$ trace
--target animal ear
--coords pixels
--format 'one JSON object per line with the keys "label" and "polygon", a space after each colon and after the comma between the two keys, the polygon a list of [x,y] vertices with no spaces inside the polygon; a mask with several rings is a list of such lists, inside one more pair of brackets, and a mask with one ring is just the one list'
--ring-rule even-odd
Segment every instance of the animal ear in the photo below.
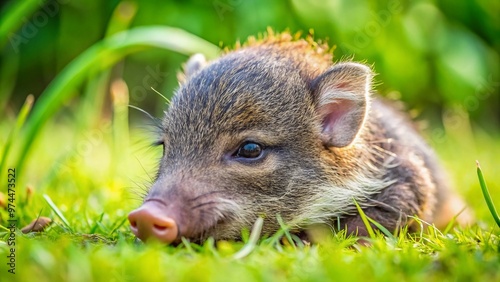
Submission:
{"label": "animal ear", "polygon": [[187,78],[191,77],[192,75],[203,68],[207,63],[205,56],[202,54],[199,53],[192,55],[186,63],[184,67],[184,72]]}
{"label": "animal ear", "polygon": [[195,73],[204,68],[207,64],[207,63],[206,59],[204,55],[199,53],[195,53],[197,54],[192,55],[184,65],[183,68],[183,72],[179,72],[177,75],[178,80],[182,84],[188,79]]}
{"label": "animal ear", "polygon": [[328,147],[346,147],[354,141],[364,122],[367,110],[371,81],[373,75],[369,67],[361,64],[348,62],[337,64],[315,79],[311,85],[317,100],[317,111],[322,123],[322,131],[320,137],[324,145]]}

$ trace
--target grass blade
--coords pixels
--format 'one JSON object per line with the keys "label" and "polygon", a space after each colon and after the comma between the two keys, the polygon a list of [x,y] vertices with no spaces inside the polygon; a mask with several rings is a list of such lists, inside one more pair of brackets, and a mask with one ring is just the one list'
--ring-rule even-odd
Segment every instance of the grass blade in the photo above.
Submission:
{"label": "grass blade", "polygon": [[442,233],[444,234],[448,234],[451,229],[455,224],[458,217],[463,212],[467,209],[467,206],[466,206],[455,215],[453,217],[448,224]]}
{"label": "grass blade", "polygon": [[102,221],[105,214],[103,211],[100,216],[98,220],[94,222],[94,224],[91,229],[89,233],[89,234],[93,234],[96,233],[98,227],[99,227],[98,223]]}
{"label": "grass blade", "polygon": [[118,79],[113,81],[110,88],[111,97],[113,113],[112,132],[113,136],[112,141],[112,159],[110,167],[111,179],[115,176],[118,171],[125,171],[125,163],[124,156],[128,155],[127,151],[129,147],[128,109],[129,101],[128,85],[122,79]]}
{"label": "grass blade", "polygon": [[263,220],[260,216],[254,224],[253,228],[252,229],[248,243],[241,249],[236,253],[233,255],[233,259],[237,260],[245,257],[249,255],[253,250],[257,244],[257,242],[262,232]]}
{"label": "grass blade", "polygon": [[367,216],[366,215],[367,220],[377,227],[385,236],[391,239],[396,239],[394,235],[386,228],[376,221],[371,218]]}
{"label": "grass blade", "polygon": [[128,218],[126,217],[125,217],[117,224],[115,225],[117,226],[112,227],[110,231],[107,235],[107,237],[111,237],[116,231],[117,230],[127,222]]}
{"label": "grass blade", "polygon": [[11,39],[12,35],[16,29],[20,27],[29,15],[35,12],[40,6],[40,0],[26,0],[24,1],[10,1],[9,5],[0,16],[0,49],[6,43],[7,39]]}
{"label": "grass blade", "polygon": [[353,199],[357,209],[366,228],[369,235],[371,239],[375,239],[376,237],[375,233],[371,225],[370,224],[368,219],[364,212],[359,205],[355,199]]}
{"label": "grass blade", "polygon": [[181,241],[185,247],[188,253],[195,253],[194,248],[193,250],[193,246],[192,246],[190,241],[184,237],[181,237]]}
{"label": "grass blade", "polygon": [[291,235],[289,231],[290,231],[289,227],[284,224],[283,220],[280,215],[277,215],[277,220],[280,226],[281,230],[283,230],[285,238],[286,238],[291,246],[295,249],[296,249],[296,245],[294,244],[294,240],[293,240]]}
{"label": "grass blade", "polygon": [[106,33],[106,37],[109,37],[116,33],[120,32],[129,28],[138,11],[138,3],[131,1],[123,1],[118,4],[114,10],[107,27]]}
{"label": "grass blade", "polygon": [[47,194],[44,194],[43,196],[46,201],[55,213],[61,220],[70,231],[70,232],[74,232],[73,231],[69,223],[62,213],[59,209]]}
{"label": "grass blade", "polygon": [[4,171],[7,160],[8,154],[10,150],[13,140],[16,140],[17,135],[22,126],[23,126],[28,115],[31,110],[34,100],[33,95],[28,95],[24,104],[21,109],[19,113],[15,124],[6,141],[1,160],[0,165],[0,171]]}
{"label": "grass blade", "polygon": [[492,216],[499,227],[500,227],[500,217],[497,212],[488,189],[481,170],[480,165],[478,161],[476,161],[477,167],[477,171],[478,177],[482,192],[488,207]]}
{"label": "grass blade", "polygon": [[[94,79],[88,79],[82,101],[81,111],[83,118],[79,119],[80,127],[84,128],[97,123],[99,120],[102,109],[105,104],[106,95],[101,95],[108,92],[107,88],[111,75],[111,68],[110,68],[98,74]],[[114,10],[107,27],[105,38],[108,38],[117,33],[127,30],[130,26],[137,12],[138,7],[136,2],[124,1],[118,4]],[[123,75],[123,70],[120,71],[119,77]],[[99,64],[96,68],[102,68]]]}

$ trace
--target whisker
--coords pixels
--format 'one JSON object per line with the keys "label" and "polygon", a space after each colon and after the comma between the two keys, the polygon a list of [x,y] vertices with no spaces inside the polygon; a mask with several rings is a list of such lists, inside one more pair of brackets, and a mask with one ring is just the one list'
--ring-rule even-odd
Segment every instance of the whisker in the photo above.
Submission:
{"label": "whisker", "polygon": [[162,129],[162,127],[161,120],[152,116],[150,113],[143,109],[139,107],[132,105],[127,105],[131,108],[139,111],[143,113],[151,119],[156,127]]}
{"label": "whisker", "polygon": [[141,184],[134,182],[136,181],[130,180],[137,186],[128,188],[134,193],[142,196],[143,199],[149,192],[149,184],[147,187],[146,184]]}
{"label": "whisker", "polygon": [[155,181],[154,180],[145,168],[140,160],[136,155],[135,157],[142,169],[149,179],[150,184],[151,184]]}

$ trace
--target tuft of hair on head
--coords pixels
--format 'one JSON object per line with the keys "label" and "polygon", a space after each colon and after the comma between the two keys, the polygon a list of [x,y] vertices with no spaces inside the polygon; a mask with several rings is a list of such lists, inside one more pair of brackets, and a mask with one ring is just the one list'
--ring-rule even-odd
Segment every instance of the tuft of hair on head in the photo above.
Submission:
{"label": "tuft of hair on head", "polygon": [[314,30],[310,29],[307,34],[308,35],[303,36],[303,32],[300,31],[292,33],[287,29],[281,32],[276,32],[269,26],[266,31],[267,32],[260,33],[256,36],[250,36],[242,43],[238,40],[234,46],[227,46],[223,49],[223,53],[227,54],[227,53],[241,49],[250,47],[269,46],[277,46],[285,48],[291,48],[302,51],[302,53],[320,57],[325,60],[332,61],[333,59],[333,52],[337,46],[330,47],[326,41],[318,40],[314,40]]}

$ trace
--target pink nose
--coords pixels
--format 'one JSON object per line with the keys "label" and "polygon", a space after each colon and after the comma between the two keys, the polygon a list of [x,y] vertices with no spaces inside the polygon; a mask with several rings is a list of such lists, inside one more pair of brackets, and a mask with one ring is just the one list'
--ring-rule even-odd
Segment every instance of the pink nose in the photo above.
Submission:
{"label": "pink nose", "polygon": [[152,238],[167,244],[171,243],[178,237],[178,226],[174,219],[164,215],[165,212],[161,205],[155,202],[146,202],[139,208],[131,212],[128,216],[132,232],[140,239],[145,242]]}

